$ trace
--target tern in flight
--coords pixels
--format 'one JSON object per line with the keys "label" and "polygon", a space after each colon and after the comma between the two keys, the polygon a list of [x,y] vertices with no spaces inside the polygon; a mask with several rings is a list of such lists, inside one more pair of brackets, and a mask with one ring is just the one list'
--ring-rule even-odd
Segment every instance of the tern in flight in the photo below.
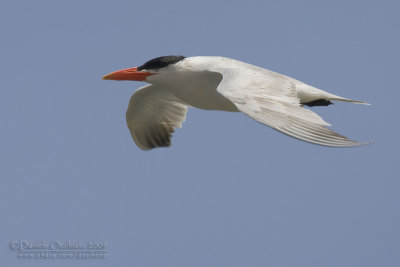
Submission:
{"label": "tern in flight", "polygon": [[150,84],[138,89],[131,97],[126,114],[126,121],[132,137],[139,148],[147,150],[159,147],[167,147],[171,145],[171,138],[175,127],[180,128],[185,120],[188,107],[193,107],[206,110],[217,110],[235,112],[242,112],[251,118],[278,131],[295,138],[308,142],[320,145],[334,147],[349,147],[363,145],[326,128],[331,125],[315,113],[303,106],[328,106],[334,101],[343,101],[364,104],[369,104],[364,102],[345,98],[329,93],[306,84],[295,79],[269,70],[229,58],[209,56],[188,57],[180,56],[164,56],[152,59],[140,66],[116,71],[104,76],[103,80],[122,80],[143,81]]}

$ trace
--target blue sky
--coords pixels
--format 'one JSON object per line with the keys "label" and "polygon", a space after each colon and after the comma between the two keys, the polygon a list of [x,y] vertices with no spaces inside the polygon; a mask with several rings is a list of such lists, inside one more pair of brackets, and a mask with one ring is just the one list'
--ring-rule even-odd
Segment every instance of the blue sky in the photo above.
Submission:
{"label": "blue sky", "polygon": [[[5,266],[320,266],[399,266],[399,217],[400,185],[398,171],[399,127],[398,123],[400,22],[398,1],[230,1],[95,1],[6,1],[0,11],[1,51],[0,143],[1,147],[0,226],[1,234],[0,265]],[[172,148],[142,152],[132,141],[125,122],[125,113],[130,96],[143,83],[102,81],[101,76],[117,69],[137,66],[154,57],[173,54],[189,56],[214,55],[230,57],[282,73],[338,95],[370,102],[372,107],[338,102],[332,106],[314,108],[336,131],[359,141],[375,141],[373,145],[347,149],[326,148],[298,141],[278,133],[240,114],[191,109],[183,128],[175,131]],[[8,247],[12,240],[35,242],[69,241],[74,242],[108,242],[107,259],[30,260],[17,259],[17,253]]]}

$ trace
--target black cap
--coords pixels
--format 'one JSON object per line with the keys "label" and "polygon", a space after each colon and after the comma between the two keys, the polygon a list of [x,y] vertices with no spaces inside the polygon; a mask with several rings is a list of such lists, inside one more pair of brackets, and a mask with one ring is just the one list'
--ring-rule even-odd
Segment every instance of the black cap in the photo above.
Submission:
{"label": "black cap", "polygon": [[140,71],[144,69],[148,70],[151,69],[158,69],[166,67],[171,64],[174,64],[184,59],[186,57],[182,56],[161,56],[163,57],[158,57],[150,60],[145,63],[137,68],[138,71]]}

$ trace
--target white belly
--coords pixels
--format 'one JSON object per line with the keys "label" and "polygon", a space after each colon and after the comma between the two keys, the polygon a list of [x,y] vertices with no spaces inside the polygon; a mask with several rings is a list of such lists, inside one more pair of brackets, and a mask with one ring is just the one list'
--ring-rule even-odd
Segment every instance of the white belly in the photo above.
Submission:
{"label": "white belly", "polygon": [[172,75],[170,73],[167,75],[160,74],[148,77],[147,79],[150,83],[162,86],[167,90],[168,90],[183,102],[188,105],[201,109],[210,110],[218,110],[235,112],[239,111],[232,102],[219,93],[218,93],[216,89],[222,78],[221,74],[213,72],[203,72],[177,72]]}

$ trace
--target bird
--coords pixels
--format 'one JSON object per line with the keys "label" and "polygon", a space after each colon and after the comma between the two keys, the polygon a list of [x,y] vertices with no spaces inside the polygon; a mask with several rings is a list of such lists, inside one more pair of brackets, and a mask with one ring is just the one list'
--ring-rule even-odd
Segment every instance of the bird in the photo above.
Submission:
{"label": "bird", "polygon": [[263,68],[230,58],[217,56],[164,56],[151,59],[138,67],[117,70],[104,76],[103,80],[134,81],[148,82],[148,84],[138,89],[130,99],[126,115],[126,121],[132,137],[137,146],[143,150],[149,150],[154,148],[171,146],[171,138],[175,128],[181,128],[186,118],[188,106],[205,110],[215,110],[231,112],[241,112],[258,122],[289,136],[314,144],[331,147],[352,147],[367,144],[354,141],[326,127],[332,126],[318,115],[306,107],[321,106],[329,106],[334,101],[342,101],[370,105],[365,102],[346,98],[326,92],[295,79]]}

